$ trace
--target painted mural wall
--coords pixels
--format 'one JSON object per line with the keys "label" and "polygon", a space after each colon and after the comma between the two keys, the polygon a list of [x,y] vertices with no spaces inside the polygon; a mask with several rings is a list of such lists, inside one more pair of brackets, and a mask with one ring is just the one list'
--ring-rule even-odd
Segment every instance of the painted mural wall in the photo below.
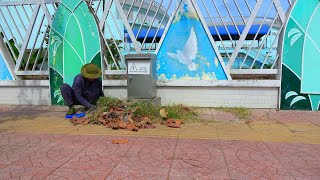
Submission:
{"label": "painted mural wall", "polygon": [[101,61],[102,57],[100,36],[97,23],[94,17],[91,13],[85,1],[81,0],[62,0],[56,13],[52,23],[52,27],[50,32],[49,53],[50,84],[51,96],[51,103],[62,105],[64,102],[60,90],[60,86],[64,83],[68,84],[71,86],[76,75],[80,74],[81,68],[84,64],[90,63],[94,63],[101,67]]}
{"label": "painted mural wall", "polygon": [[282,72],[281,95],[281,109],[288,110],[286,109],[297,110],[311,110],[315,111],[320,110],[320,67],[320,0],[297,0],[297,1],[289,17],[284,36],[282,60]]}
{"label": "painted mural wall", "polygon": [[190,0],[182,0],[179,5],[161,45],[157,54],[157,77],[159,81],[182,80],[227,80],[228,76],[225,71],[224,65],[218,57],[213,45],[210,40],[208,35],[205,30],[201,20]]}
{"label": "painted mural wall", "polygon": [[0,50],[0,80],[13,80],[13,78],[8,68],[6,62],[5,64],[5,60]]}

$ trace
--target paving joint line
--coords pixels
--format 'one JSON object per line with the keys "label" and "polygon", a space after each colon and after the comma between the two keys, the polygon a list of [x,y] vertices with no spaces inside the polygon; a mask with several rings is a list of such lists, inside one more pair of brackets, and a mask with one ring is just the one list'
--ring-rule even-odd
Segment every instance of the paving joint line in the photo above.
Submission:
{"label": "paving joint line", "polygon": [[281,165],[290,175],[292,178],[296,180],[296,179],[290,172],[287,168],[285,168],[284,164],[280,161],[270,149],[266,143],[261,137],[259,134],[258,135],[254,129],[253,128],[254,135],[255,133],[258,137],[259,139],[258,143],[259,142],[263,143],[264,147],[265,145],[266,147],[271,154]]}
{"label": "paving joint line", "polygon": [[316,148],[316,152],[317,150],[320,154],[320,149],[317,148],[313,145],[315,144],[310,144],[315,150]]}
{"label": "paving joint line", "polygon": [[176,142],[173,153],[172,160],[171,164],[170,165],[168,173],[166,179],[169,180],[170,179],[170,175],[173,163],[175,159],[175,156],[177,148],[178,143],[180,139],[181,128],[180,130],[179,128],[179,133],[177,137]]}
{"label": "paving joint line", "polygon": [[[1,170],[8,167],[12,165],[16,162],[17,162],[23,158],[25,157],[29,157],[30,154],[36,151],[38,151],[42,149],[50,144],[54,143],[55,142],[60,139],[64,138],[66,135],[70,135],[71,133],[75,131],[76,130],[73,130],[68,133],[64,133],[63,136],[60,137],[51,142],[48,143],[33,151],[28,153],[17,160],[12,162],[9,164],[5,166],[0,168],[0,170]],[[43,134],[52,135],[56,133],[38,133],[41,134]],[[32,134],[32,135],[35,133],[26,133],[28,134]],[[12,132],[15,133],[19,133],[17,132]],[[19,155],[21,154],[20,152]],[[9,130],[8,132],[10,132]]]}
{"label": "paving joint line", "polygon": [[50,173],[45,177],[42,179],[45,179],[51,175],[64,165],[70,161],[72,159],[78,155],[90,146],[95,142],[99,140],[101,137],[102,139],[102,136],[98,136],[100,137],[90,143],[84,148],[73,156],[71,157],[66,161]]}
{"label": "paving joint line", "polygon": [[266,143],[267,142],[263,142],[262,140],[262,142],[266,147],[268,150],[272,155],[281,165],[287,172],[289,174],[290,174],[291,177],[296,180],[296,179],[292,174],[284,165],[279,159],[279,158],[276,157],[276,156],[270,149]]}
{"label": "paving joint line", "polygon": [[[113,171],[119,164],[124,158],[130,150],[134,144],[133,142],[132,144],[125,153],[121,156],[120,155],[120,160],[115,164],[107,175],[106,178],[109,176],[110,176],[110,175]],[[126,136],[129,137],[138,138],[136,137],[142,138],[139,136]],[[107,135],[108,136],[114,137],[115,136]],[[116,136],[119,137],[124,137],[122,136]]]}
{"label": "paving joint line", "polygon": [[218,134],[218,139],[220,147],[220,150],[222,153],[225,164],[226,165],[229,178],[232,179],[231,176],[230,169],[229,168],[229,164],[227,162],[226,156],[223,150],[222,143],[222,139],[220,137],[218,129],[216,127],[217,136]]}
{"label": "paving joint line", "polygon": [[[320,127],[320,125],[316,123],[314,123],[314,122],[309,120],[304,117],[306,116],[301,117],[303,118],[303,120],[307,121],[312,124],[317,126]],[[294,111],[293,113],[297,115],[296,111],[295,113]]]}

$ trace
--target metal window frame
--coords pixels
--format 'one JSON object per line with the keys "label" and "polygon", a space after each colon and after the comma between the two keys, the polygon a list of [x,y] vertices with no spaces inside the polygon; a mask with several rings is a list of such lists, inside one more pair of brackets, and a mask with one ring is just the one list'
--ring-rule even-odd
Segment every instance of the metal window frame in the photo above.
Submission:
{"label": "metal window frame", "polygon": [[[1,50],[10,59],[6,58],[6,63],[10,64],[10,68],[14,71],[16,75],[48,75],[48,71],[41,70],[44,64],[43,60],[40,70],[36,69],[34,64],[31,71],[20,69],[23,57],[32,33],[34,29],[34,26],[40,11],[42,11],[49,27],[51,26],[52,20],[47,4],[60,3],[60,0],[26,0],[22,1],[4,1],[0,2],[0,7],[13,7],[13,12],[18,14],[18,18],[21,22],[23,18],[23,12],[28,22],[27,26],[22,22],[24,30],[26,30],[26,34],[22,35],[19,30],[18,30],[23,39],[23,43],[21,47],[17,47],[20,53],[13,68],[13,62],[8,63],[8,61],[13,61],[10,54],[13,50],[10,45],[8,49],[5,45],[0,46]],[[175,7],[173,12],[168,21],[164,18],[167,14],[172,2],[176,0],[171,0],[170,3],[162,19],[158,17],[158,11],[165,11],[167,8],[162,7],[162,0],[161,3],[148,0],[143,0],[138,8],[140,12],[142,7],[143,9],[148,12],[153,4],[160,4],[160,6],[155,6],[151,15],[145,12],[144,20],[147,18],[152,19],[151,25],[147,28],[149,33],[151,27],[153,27],[153,23],[156,19],[160,22],[156,35],[157,35],[160,28],[167,22],[164,32],[159,43],[156,43],[155,36],[150,44],[149,50],[143,52],[142,49],[146,40],[144,39],[140,46],[133,32],[132,25],[129,24],[128,17],[132,10],[135,1],[133,0],[130,7],[131,2],[126,0],[107,0],[104,5],[104,10],[100,19],[99,26],[100,30],[104,30],[110,10],[111,5],[114,3],[126,30],[128,33],[133,45],[134,53],[152,53],[151,48],[156,45],[155,53],[158,53],[160,47],[176,12],[178,7]],[[239,34],[240,38],[226,66],[225,72],[238,73],[242,74],[246,71],[250,74],[258,73],[267,74],[274,74],[278,70],[277,78],[280,79],[281,67],[281,62],[282,58],[280,49],[283,36],[284,27],[277,35],[278,41],[272,43],[271,49],[274,44],[278,45],[277,55],[271,68],[272,69],[263,69],[259,70],[251,69],[235,70],[231,69],[234,62],[242,47],[248,32],[257,14],[256,10],[261,4],[263,0],[255,0],[255,5],[252,10],[247,0],[243,0],[247,6],[250,13],[249,19],[242,14],[236,0],[232,0],[240,14],[240,18],[246,26],[242,34]],[[223,59],[219,50],[216,46],[216,42],[210,35],[208,27],[200,9],[199,8],[196,0],[190,0],[201,20],[209,37],[211,43],[214,47],[217,53],[218,58],[221,64],[224,65]],[[273,0],[277,12],[283,27],[287,22],[288,13],[296,3],[296,0],[288,0],[289,6],[289,10],[285,12],[279,0]],[[237,22],[233,18],[228,5],[223,1],[223,5],[226,6],[228,13],[232,21],[236,26]],[[125,15],[124,8],[126,2],[129,7],[130,5],[129,13]],[[90,3],[94,1],[99,3],[98,9],[101,4],[101,0],[91,0]],[[32,10],[31,17],[29,11],[26,13],[26,7],[28,7]],[[226,26],[225,23],[219,12],[219,17],[222,23]],[[16,44],[17,36],[12,36],[12,38]],[[210,16],[212,23],[216,20]],[[12,22],[15,28],[17,26],[16,22]],[[5,37],[0,39],[5,42],[6,34]],[[267,59],[264,59],[263,67]],[[21,9],[16,9],[21,5]],[[135,19],[140,15],[138,13]],[[139,31],[140,32],[142,26],[140,26]],[[147,10],[144,6],[148,6]],[[238,28],[236,32],[240,32]],[[10,26],[8,31],[11,31]],[[230,43],[233,43],[232,38]],[[211,2],[215,4],[214,0]],[[47,52],[45,54],[46,57]]]}

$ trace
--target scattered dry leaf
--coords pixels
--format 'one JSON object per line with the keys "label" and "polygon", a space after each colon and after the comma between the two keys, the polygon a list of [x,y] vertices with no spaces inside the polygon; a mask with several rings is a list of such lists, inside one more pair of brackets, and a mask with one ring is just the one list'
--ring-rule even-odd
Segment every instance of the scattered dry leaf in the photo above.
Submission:
{"label": "scattered dry leaf", "polygon": [[115,139],[111,141],[113,142],[111,143],[116,144],[124,144],[128,143],[128,139]]}
{"label": "scattered dry leaf", "polygon": [[168,126],[169,127],[176,128],[180,128],[180,126],[182,122],[181,120],[169,119],[164,123],[162,123]]}
{"label": "scattered dry leaf", "polygon": [[173,123],[168,123],[167,126],[173,128],[180,128],[180,125]]}
{"label": "scattered dry leaf", "polygon": [[130,131],[138,131],[138,129],[135,124],[131,123],[129,124],[128,124],[126,128]]}
{"label": "scattered dry leaf", "polygon": [[117,122],[111,122],[107,125],[111,128],[114,129],[118,129],[119,125],[119,123]]}
{"label": "scattered dry leaf", "polygon": [[178,125],[181,125],[182,123],[182,121],[181,120],[177,120],[174,122]]}
{"label": "scattered dry leaf", "polygon": [[74,115],[70,121],[75,125],[80,124],[86,124],[91,120],[86,117],[84,116],[85,117],[81,117],[79,118],[75,116]]}
{"label": "scattered dry leaf", "polygon": [[122,129],[125,129],[127,125],[125,122],[121,121],[120,120],[119,125],[118,127]]}
{"label": "scattered dry leaf", "polygon": [[84,125],[89,123],[90,121],[89,117],[88,119],[87,117],[85,121],[84,120],[82,124]]}
{"label": "scattered dry leaf", "polygon": [[163,118],[167,118],[167,117],[168,111],[167,113],[165,109],[161,109],[160,112],[160,116]]}

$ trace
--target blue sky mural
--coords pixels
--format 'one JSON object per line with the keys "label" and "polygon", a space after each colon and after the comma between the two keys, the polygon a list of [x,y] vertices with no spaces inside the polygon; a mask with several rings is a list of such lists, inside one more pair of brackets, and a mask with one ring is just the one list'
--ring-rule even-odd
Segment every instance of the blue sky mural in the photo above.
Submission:
{"label": "blue sky mural", "polygon": [[193,6],[189,0],[183,0],[179,6],[177,13],[175,15],[157,55],[157,75],[158,79],[163,81],[172,80],[227,80],[227,76],[221,64],[218,59],[209,39],[199,18]]}
{"label": "blue sky mural", "polygon": [[12,76],[11,75],[5,62],[4,61],[4,60],[1,53],[0,54],[0,80],[13,80]]}

